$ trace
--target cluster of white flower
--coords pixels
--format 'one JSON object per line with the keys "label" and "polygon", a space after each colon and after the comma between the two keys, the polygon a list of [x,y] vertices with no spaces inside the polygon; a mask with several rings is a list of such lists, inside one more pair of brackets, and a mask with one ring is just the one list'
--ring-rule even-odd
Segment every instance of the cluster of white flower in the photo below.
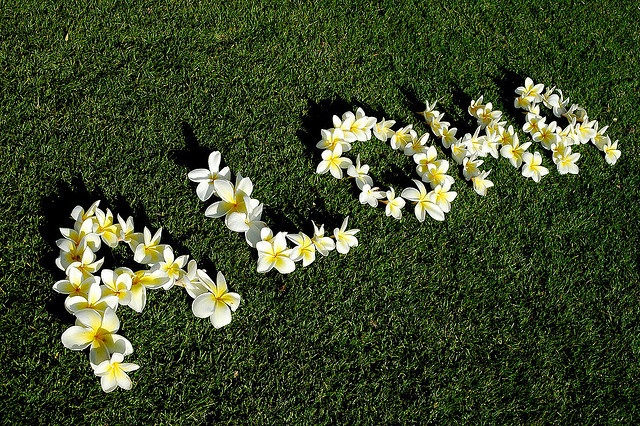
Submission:
{"label": "cluster of white flower", "polygon": [[[282,231],[275,234],[261,219],[263,204],[251,197],[253,185],[250,179],[237,174],[234,186],[230,180],[231,174],[228,166],[220,170],[221,154],[216,150],[208,156],[208,169],[196,169],[188,172],[188,178],[197,184],[196,192],[201,201],[206,201],[213,196],[221,198],[206,209],[205,216],[215,218],[224,216],[226,227],[235,232],[244,233],[247,244],[258,251],[258,260],[257,271],[263,273],[274,269],[283,274],[287,274],[295,271],[295,263],[301,260],[304,268],[316,260],[316,251],[325,257],[334,249],[343,254],[347,254],[351,248],[359,245],[355,234],[360,231],[356,229],[347,230],[348,217],[345,218],[340,228],[335,228],[332,236],[325,237],[324,225],[318,227],[313,223],[314,233],[312,238],[302,232],[291,234]],[[296,246],[290,249],[287,245],[287,239]]]}
{"label": "cluster of white flower", "polygon": [[[576,104],[569,105],[569,97],[565,98],[561,90],[554,87],[545,89],[544,84],[534,84],[533,79],[526,77],[524,86],[518,87],[515,92],[518,96],[514,99],[514,107],[526,110],[526,122],[522,129],[531,135],[534,141],[538,142],[547,150],[552,151],[552,158],[560,174],[578,174],[579,170],[576,163],[580,156],[580,153],[572,153],[572,147],[592,142],[600,151],[604,152],[606,163],[614,165],[622,153],[617,149],[618,141],[612,142],[609,136],[605,135],[608,125],[599,129],[599,123],[595,120],[590,120],[585,109]],[[540,104],[550,110],[556,118],[564,117],[568,123],[564,128],[560,127],[556,121],[546,122],[547,118],[540,115]]]}
{"label": "cluster of white flower", "polygon": [[[66,279],[58,281],[52,286],[57,292],[68,295],[65,301],[65,309],[76,317],[76,323],[62,334],[62,342],[65,347],[74,350],[90,349],[89,354],[90,362],[96,376],[101,377],[101,387],[107,393],[118,388],[131,389],[131,381],[127,373],[138,369],[139,365],[123,362],[124,357],[133,353],[133,347],[127,339],[117,334],[120,324],[116,312],[119,306],[127,306],[139,313],[145,308],[147,289],[169,289],[175,286],[183,287],[194,300],[191,307],[194,315],[201,318],[209,318],[214,327],[218,328],[231,323],[231,312],[239,308],[240,295],[228,291],[224,276],[219,271],[215,284],[203,269],[198,269],[195,260],[188,261],[187,255],[176,257],[170,245],[160,244],[161,228],[154,235],[145,227],[143,233],[135,232],[133,218],[129,217],[126,221],[118,215],[116,224],[111,210],[101,211],[98,200],[86,211],[80,206],[74,207],[71,216],[75,221],[73,228],[59,228],[63,237],[55,242],[61,250],[55,264],[66,273]],[[134,261],[149,268],[137,271],[124,267],[113,269],[101,269],[105,258],[97,259],[96,255],[103,243],[112,249],[121,242],[125,242],[134,254]]]}
{"label": "cluster of white flower", "polygon": [[[359,196],[359,202],[375,207],[380,203],[385,204],[385,214],[400,220],[402,216],[402,209],[406,204],[407,199],[415,204],[414,212],[419,221],[423,223],[428,213],[434,220],[442,221],[451,208],[451,203],[458,194],[450,189],[454,182],[454,178],[446,174],[449,168],[449,161],[437,159],[437,152],[435,146],[425,146],[429,138],[428,132],[419,137],[411,124],[395,131],[391,128],[397,123],[393,120],[378,120],[374,117],[368,117],[360,107],[355,114],[349,110],[340,117],[333,116],[333,128],[321,130],[321,139],[315,147],[323,149],[322,160],[318,165],[316,171],[320,175],[328,172],[337,179],[343,179],[345,169],[348,177],[353,178],[361,192]],[[422,181],[413,179],[416,187],[405,188],[398,197],[393,187],[385,191],[374,185],[373,180],[369,174],[369,166],[361,163],[359,154],[354,162],[342,155],[352,149],[352,143],[369,141],[373,134],[379,140],[383,142],[389,141],[392,148],[412,157],[416,165],[416,171]],[[428,193],[423,182],[430,184],[431,189]]]}

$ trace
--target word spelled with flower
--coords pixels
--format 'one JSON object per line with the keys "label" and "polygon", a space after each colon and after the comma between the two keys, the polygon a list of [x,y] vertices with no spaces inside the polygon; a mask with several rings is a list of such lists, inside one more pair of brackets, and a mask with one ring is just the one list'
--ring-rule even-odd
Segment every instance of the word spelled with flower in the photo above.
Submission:
{"label": "word spelled with flower", "polygon": [[[62,342],[65,347],[74,350],[83,350],[89,347],[89,359],[95,375],[101,378],[102,389],[108,393],[118,388],[131,389],[132,383],[127,373],[139,369],[138,365],[124,362],[124,357],[133,354],[133,347],[126,338],[117,334],[121,324],[116,314],[119,306],[127,306],[137,312],[142,312],[146,304],[148,290],[162,289],[168,290],[174,287],[183,287],[193,299],[192,310],[195,316],[202,318],[208,317],[216,329],[231,323],[231,311],[236,311],[240,303],[240,296],[227,290],[226,281],[222,273],[218,272],[216,283],[186,255],[176,256],[171,246],[161,243],[161,228],[154,235],[146,226],[142,233],[135,232],[132,216],[125,220],[118,215],[115,223],[111,210],[101,211],[98,200],[85,211],[81,206],[75,206],[71,215],[75,222],[72,228],[59,228],[63,237],[55,242],[61,250],[55,264],[66,274],[66,278],[55,283],[53,287],[55,291],[66,295],[65,308],[76,317],[76,323],[62,334]],[[135,271],[128,268],[102,269],[104,258],[96,259],[103,244],[112,248],[123,242],[133,251],[133,260],[146,268]]]}

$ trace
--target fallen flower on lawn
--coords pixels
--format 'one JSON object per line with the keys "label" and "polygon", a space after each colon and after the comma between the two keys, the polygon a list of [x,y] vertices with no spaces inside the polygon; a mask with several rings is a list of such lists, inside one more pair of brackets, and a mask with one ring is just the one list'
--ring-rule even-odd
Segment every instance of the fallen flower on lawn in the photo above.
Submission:
{"label": "fallen flower on lawn", "polygon": [[258,264],[257,271],[263,273],[269,272],[274,267],[279,273],[286,274],[293,272],[295,269],[295,263],[290,257],[291,250],[287,248],[285,233],[280,232],[269,241],[262,240],[256,244],[256,248],[258,251]]}
{"label": "fallen flower on lawn", "polygon": [[100,364],[93,366],[94,372],[95,375],[101,378],[101,387],[105,393],[110,393],[118,387],[128,390],[132,388],[132,383],[129,377],[126,373],[139,369],[139,365],[131,363],[124,363],[124,354],[116,352],[112,354],[111,359],[102,361]]}
{"label": "fallen flower on lawn", "polygon": [[523,162],[522,172],[523,176],[532,178],[535,182],[539,182],[544,175],[548,174],[548,169],[542,165],[542,158],[539,152],[531,153],[527,152],[524,153],[522,158]]}
{"label": "fallen flower on lawn", "polygon": [[209,291],[199,295],[194,299],[192,306],[192,310],[195,316],[201,318],[209,318],[212,324],[216,328],[220,328],[231,323],[231,311],[235,312],[239,306],[240,302],[240,296],[236,293],[228,292],[226,280],[222,273],[218,272],[215,283],[205,272],[199,271],[198,276],[202,284]]}
{"label": "fallen flower on lawn", "polygon": [[335,228],[334,233],[336,250],[342,254],[347,254],[350,250],[350,248],[358,245],[358,241],[354,234],[359,233],[359,229],[355,229],[347,230],[348,221],[349,217],[347,216],[344,220],[340,228]]}
{"label": "fallen flower on lawn", "polygon": [[217,195],[214,184],[218,179],[229,180],[230,176],[230,171],[227,166],[220,170],[221,154],[217,151],[213,151],[208,158],[208,169],[196,169],[189,172],[187,177],[192,181],[198,183],[196,190],[196,194],[202,201],[206,201],[213,195]]}

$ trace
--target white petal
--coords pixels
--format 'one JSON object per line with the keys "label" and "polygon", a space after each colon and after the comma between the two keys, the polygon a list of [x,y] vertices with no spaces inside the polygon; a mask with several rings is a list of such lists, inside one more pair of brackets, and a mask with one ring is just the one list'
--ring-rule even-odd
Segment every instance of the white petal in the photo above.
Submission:
{"label": "white petal", "polygon": [[193,314],[197,317],[202,318],[206,318],[212,315],[214,312],[216,302],[214,297],[212,293],[207,292],[207,293],[202,294],[195,298],[192,304],[192,308]]}

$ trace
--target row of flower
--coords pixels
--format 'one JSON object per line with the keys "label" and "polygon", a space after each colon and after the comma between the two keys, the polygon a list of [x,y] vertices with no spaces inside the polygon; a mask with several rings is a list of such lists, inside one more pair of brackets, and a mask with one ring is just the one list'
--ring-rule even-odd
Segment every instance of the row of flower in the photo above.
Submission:
{"label": "row of flower", "polygon": [[[279,232],[275,234],[262,220],[263,204],[252,197],[253,185],[250,179],[237,174],[234,185],[231,181],[231,173],[229,167],[219,168],[222,158],[220,152],[214,151],[208,156],[208,169],[201,168],[190,171],[187,178],[197,183],[196,193],[201,201],[207,201],[214,196],[220,199],[206,208],[205,216],[213,218],[224,218],[225,225],[232,231],[243,234],[248,245],[258,251],[257,272],[265,273],[274,269],[284,275],[295,271],[296,262],[302,261],[302,266],[306,267],[316,260],[316,252],[326,257],[333,249],[342,254],[347,254],[351,248],[359,245],[355,235],[359,229],[347,229],[349,217],[345,218],[340,228],[335,228],[331,236],[325,236],[324,225],[318,226],[312,222],[314,231],[312,238],[302,232],[295,233]],[[293,242],[293,248],[289,248],[287,241]]]}
{"label": "row of flower", "polygon": [[[196,317],[209,318],[214,327],[218,328],[231,323],[231,311],[235,311],[240,303],[240,296],[227,290],[226,280],[220,271],[215,282],[186,255],[176,256],[171,246],[161,243],[161,228],[154,235],[145,227],[142,233],[134,231],[133,218],[124,219],[118,215],[116,224],[111,210],[101,211],[98,201],[85,211],[80,205],[74,208],[71,215],[75,221],[72,228],[60,228],[63,237],[56,242],[60,252],[55,264],[66,273],[66,278],[55,283],[53,289],[68,296],[64,302],[66,310],[76,317],[76,323],[62,334],[62,342],[65,347],[74,350],[83,350],[89,347],[89,359],[95,375],[101,377],[101,386],[106,393],[118,388],[131,389],[131,381],[127,373],[138,369],[139,365],[123,362],[125,356],[132,354],[133,348],[128,340],[117,333],[121,324],[116,313],[119,306],[127,306],[137,312],[142,312],[146,304],[147,290],[160,289],[168,290],[175,286],[183,287],[193,299],[192,310]],[[101,269],[105,258],[97,259],[97,254],[103,244],[113,249],[121,242],[127,243],[134,255],[134,261],[147,268],[136,271],[123,267],[112,269]]]}
{"label": "row of flower", "polygon": [[[348,111],[340,117],[333,115],[333,128],[321,129],[321,139],[316,146],[322,150],[321,160],[316,169],[317,174],[329,173],[337,179],[352,178],[361,192],[359,196],[360,203],[375,207],[380,203],[385,204],[385,215],[400,219],[407,200],[413,202],[415,215],[420,222],[424,221],[427,214],[436,220],[442,221],[451,208],[451,203],[458,194],[450,189],[456,180],[448,174],[450,165],[446,159],[439,159],[436,147],[428,144],[430,133],[419,136],[411,125],[394,130],[395,121],[367,116],[359,107],[355,113]],[[544,165],[541,153],[528,151],[533,142],[520,143],[519,137],[512,126],[502,119],[502,113],[481,97],[470,102],[468,113],[478,121],[476,131],[457,138],[457,129],[444,120],[444,114],[436,110],[436,102],[426,104],[425,110],[420,113],[430,128],[431,132],[450,153],[452,159],[461,167],[464,178],[471,183],[476,193],[483,197],[494,184],[488,177],[490,171],[481,170],[485,157],[505,158],[526,177],[538,182],[550,171]],[[551,151],[551,157],[560,174],[579,174],[577,162],[581,154],[572,152],[572,146],[591,142],[605,153],[605,161],[613,165],[621,155],[616,144],[605,133],[607,126],[598,129],[598,121],[589,121],[586,111],[575,104],[568,107],[569,99],[555,93],[555,88],[544,90],[544,85],[536,84],[528,77],[524,85],[516,89],[515,106],[526,109],[526,122],[522,129],[545,149]],[[367,164],[362,164],[359,155],[353,160],[345,155],[355,143],[371,140],[372,135],[381,142],[389,141],[391,148],[412,157],[420,180],[414,179],[415,187],[404,188],[397,197],[394,187],[385,191],[374,185]],[[540,114],[540,103],[553,111],[554,115],[566,118],[567,124],[563,129],[555,120],[547,124]],[[430,184],[430,192],[424,185]]]}

